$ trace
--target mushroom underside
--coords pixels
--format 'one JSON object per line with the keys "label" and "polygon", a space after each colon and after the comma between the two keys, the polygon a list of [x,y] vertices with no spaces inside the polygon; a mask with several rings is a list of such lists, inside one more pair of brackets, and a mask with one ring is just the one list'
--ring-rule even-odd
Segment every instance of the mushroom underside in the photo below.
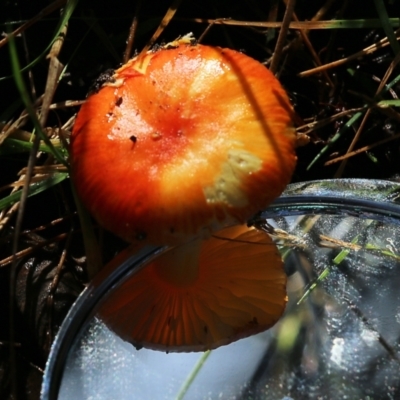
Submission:
{"label": "mushroom underside", "polygon": [[197,239],[169,250],[137,272],[110,294],[100,310],[100,316],[107,325],[121,337],[137,346],[170,352],[206,351],[262,331],[274,325],[283,313],[286,302],[286,277],[279,252],[272,240],[265,232],[239,225],[231,228],[226,228],[207,240]]}

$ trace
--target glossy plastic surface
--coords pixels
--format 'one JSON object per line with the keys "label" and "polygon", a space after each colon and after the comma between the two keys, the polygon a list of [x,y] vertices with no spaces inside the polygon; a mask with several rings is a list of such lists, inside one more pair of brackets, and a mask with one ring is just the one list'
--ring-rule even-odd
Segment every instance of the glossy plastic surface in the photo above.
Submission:
{"label": "glossy plastic surface", "polygon": [[119,338],[104,325],[97,315],[110,290],[117,290],[119,285],[164,249],[146,248],[140,254],[124,258],[124,253],[95,280],[80,297],[68,315],[55,341],[47,366],[42,389],[42,400],[59,399],[207,399],[352,399],[400,399],[400,185],[394,182],[358,180],[333,180],[290,185],[282,196],[269,208],[254,218],[253,223],[271,234],[280,249],[288,276],[288,305],[285,315],[275,327],[268,331],[207,353],[170,354],[135,348]]}

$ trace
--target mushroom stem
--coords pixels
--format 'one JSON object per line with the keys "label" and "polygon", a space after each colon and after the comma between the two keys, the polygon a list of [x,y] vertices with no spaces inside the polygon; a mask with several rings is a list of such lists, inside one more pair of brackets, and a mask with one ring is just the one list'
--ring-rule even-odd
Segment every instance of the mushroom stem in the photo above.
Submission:
{"label": "mushroom stem", "polygon": [[199,256],[203,239],[196,239],[177,247],[171,249],[165,253],[162,263],[156,264],[154,266],[154,272],[158,275],[160,279],[174,286],[178,287],[187,286],[193,283],[198,278],[199,272]]}

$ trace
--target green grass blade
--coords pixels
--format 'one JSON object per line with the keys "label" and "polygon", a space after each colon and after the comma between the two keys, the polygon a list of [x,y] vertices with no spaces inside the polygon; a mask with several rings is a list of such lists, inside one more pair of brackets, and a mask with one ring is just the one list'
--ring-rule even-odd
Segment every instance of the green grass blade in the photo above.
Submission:
{"label": "green grass blade", "polygon": [[[382,28],[382,23],[380,19],[344,19],[340,20],[331,20],[309,21],[292,21],[289,26],[290,29],[317,30],[338,29],[363,29]],[[216,19],[200,19],[196,19],[197,22],[217,24],[252,27],[267,28],[279,28],[282,26],[282,22],[268,22],[252,21]],[[388,18],[389,25],[394,28],[400,27],[400,18]]]}
{"label": "green grass blade", "polygon": [[328,276],[330,272],[330,268],[328,265],[322,272],[308,287],[302,296],[298,301],[296,304],[299,305],[303,302],[318,285],[318,284]]}
{"label": "green grass blade", "polygon": [[[363,110],[355,114],[342,128],[327,144],[316,156],[307,167],[307,171],[311,169],[316,162],[339,140],[342,136],[351,126],[354,123],[363,115],[365,111]],[[378,100],[378,104],[380,104],[379,100],[381,96],[388,92],[393,86],[400,82],[400,75],[397,75],[391,82],[384,86],[383,90],[376,96],[375,95],[374,100]],[[397,106],[399,100],[386,100],[382,103],[384,107],[386,103],[387,104],[393,106]],[[367,109],[369,105],[364,105],[364,108]]]}
{"label": "green grass blade", "polygon": [[[10,155],[11,154],[24,153],[28,152],[32,149],[33,143],[16,139],[10,138],[6,138],[0,147],[0,156]],[[54,147],[61,148],[61,143],[56,145],[52,141],[53,148],[52,148],[48,146],[43,144],[39,146],[39,151],[51,154],[53,154],[53,149]]]}
{"label": "green grass blade", "polygon": [[[43,58],[47,55],[49,49],[50,49],[54,42],[58,37],[60,33],[69,20],[79,0],[69,0],[63,9],[63,12],[60,20],[56,28],[55,34],[54,34],[52,39],[48,45],[40,55],[30,63],[21,69],[20,68],[20,73],[30,69],[35,65]],[[8,76],[0,77],[0,81],[12,78],[14,74]],[[10,38],[9,44],[11,48],[11,43],[14,38]]]}
{"label": "green grass blade", "polygon": [[91,279],[100,271],[103,265],[102,261],[101,252],[94,230],[89,212],[85,208],[76,192],[75,187],[71,181],[71,187],[80,222],[82,232],[82,236],[85,249],[86,259],[86,266],[88,278]]}
{"label": "green grass blade", "polygon": [[352,125],[364,114],[364,111],[359,111],[361,112],[358,112],[341,128],[339,132],[335,134],[324,147],[311,162],[307,167],[307,171],[311,169],[314,164],[335,144]]}
{"label": "green grass blade", "polygon": [[[310,29],[351,29],[380,28],[382,25],[382,20],[374,19],[356,19],[352,20],[343,20],[321,21],[314,21],[316,22],[315,26],[313,20],[313,27]],[[400,18],[387,18],[387,23],[389,27],[400,27]]]}
{"label": "green grass blade", "polygon": [[177,395],[176,400],[182,400],[185,396],[191,385],[204,365],[204,364],[210,355],[212,350],[208,350],[202,354],[198,361],[194,367],[180,389],[178,394]]}
{"label": "green grass blade", "polygon": [[[29,186],[28,193],[28,197],[30,197],[40,193],[58,184],[64,180],[68,178],[69,174],[65,173],[57,172],[42,181],[37,183],[33,183]],[[1,199],[0,200],[0,210],[10,207],[20,200],[22,192],[22,190],[19,190]]]}
{"label": "green grass blade", "polygon": [[377,10],[383,28],[391,46],[394,53],[396,56],[400,51],[400,45],[397,40],[390,22],[388,14],[385,6],[383,1],[381,0],[374,0],[375,6]]}
{"label": "green grass blade", "polygon": [[25,85],[22,75],[16,49],[15,42],[12,36],[9,43],[9,49],[12,69],[15,82],[20,95],[37,133],[44,143],[52,149],[52,154],[57,160],[59,162],[66,166],[68,165],[63,155],[60,150],[54,147],[50,140],[47,136],[43,131],[40,124],[33,106],[28,92]]}
{"label": "green grass blade", "polygon": [[383,100],[378,103],[378,106],[382,108],[393,107],[400,107],[400,100],[398,99],[394,100]]}

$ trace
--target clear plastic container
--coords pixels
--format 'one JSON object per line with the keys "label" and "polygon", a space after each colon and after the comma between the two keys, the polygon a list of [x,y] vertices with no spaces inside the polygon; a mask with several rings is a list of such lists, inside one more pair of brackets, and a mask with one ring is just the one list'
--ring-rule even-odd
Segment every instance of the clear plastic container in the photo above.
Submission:
{"label": "clear plastic container", "polygon": [[351,399],[400,399],[400,184],[384,181],[348,179],[291,184],[282,196],[269,208],[254,218],[254,224],[270,233],[278,245],[285,262],[289,301],[284,316],[271,330],[205,353],[165,353],[143,349],[139,350],[115,335],[98,317],[99,311],[110,293],[164,250],[160,248],[145,248],[137,255],[124,258],[124,254],[102,271],[80,296],[66,318],[53,345],[46,369],[42,389],[42,400],[97,399],[286,399],[316,399],[320,400]]}

